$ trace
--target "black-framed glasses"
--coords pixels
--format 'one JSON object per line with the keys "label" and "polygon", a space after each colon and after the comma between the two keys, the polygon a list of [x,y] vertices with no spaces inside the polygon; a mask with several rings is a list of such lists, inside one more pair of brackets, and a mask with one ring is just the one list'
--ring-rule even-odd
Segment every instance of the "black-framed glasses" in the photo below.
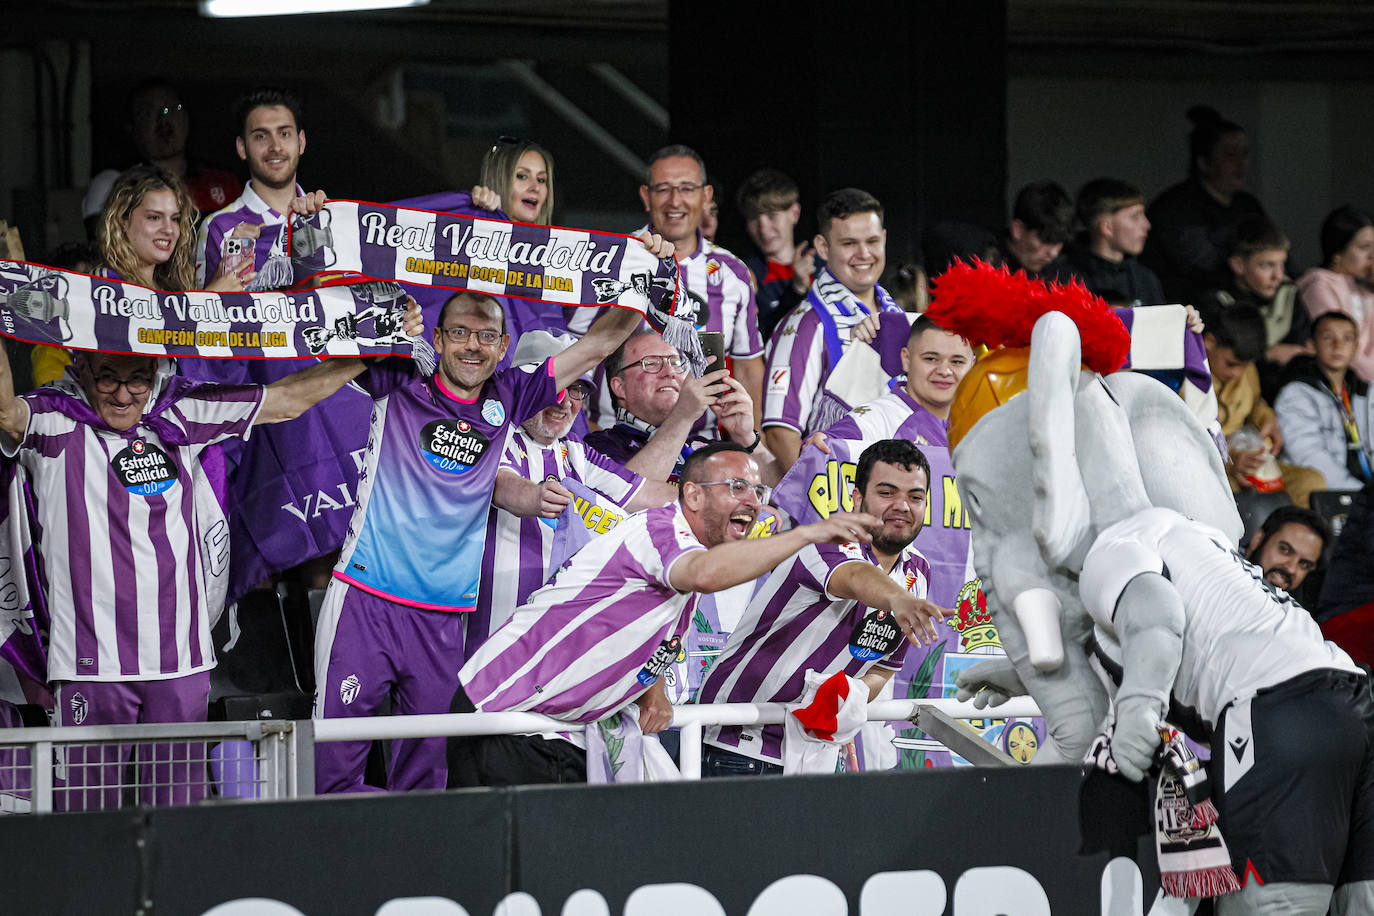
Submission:
{"label": "black-framed glasses", "polygon": [[120,378],[110,374],[104,373],[93,377],[93,383],[96,391],[102,394],[114,394],[121,386],[125,387],[130,395],[139,396],[148,392],[152,385],[152,379],[142,377]]}
{"label": "black-framed glasses", "polygon": [[591,398],[594,390],[591,385],[583,381],[577,381],[570,385],[566,389],[568,396],[574,400],[581,402]]}
{"label": "black-framed glasses", "polygon": [[691,195],[701,190],[705,185],[697,183],[683,183],[675,185],[667,182],[664,182],[649,186],[649,192],[655,196],[663,197],[670,195],[674,190],[683,195]]}
{"label": "black-framed glasses", "polygon": [[658,375],[666,364],[673,373],[685,373],[687,362],[685,358],[679,355],[673,356],[648,356],[634,362],[628,363],[621,369],[622,373],[633,366],[638,366],[647,374]]}
{"label": "black-framed glasses", "polygon": [[487,346],[492,346],[499,342],[503,336],[501,332],[490,329],[474,330],[460,326],[441,328],[440,330],[451,343],[464,344],[474,333],[480,345]]}
{"label": "black-framed glasses", "polygon": [[770,486],[760,484],[753,484],[741,478],[730,478],[725,480],[699,483],[701,487],[724,485],[728,486],[730,494],[733,498],[741,498],[747,493],[752,492],[760,505],[766,503],[772,491]]}

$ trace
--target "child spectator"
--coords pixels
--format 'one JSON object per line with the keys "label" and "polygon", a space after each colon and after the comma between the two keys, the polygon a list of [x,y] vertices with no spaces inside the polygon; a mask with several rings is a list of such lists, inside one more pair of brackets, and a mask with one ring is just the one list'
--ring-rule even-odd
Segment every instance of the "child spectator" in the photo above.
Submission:
{"label": "child spectator", "polygon": [[755,277],[759,328],[765,340],[769,339],[782,318],[806,297],[815,268],[813,248],[804,242],[798,246],[794,240],[795,227],[800,217],[799,188],[790,177],[774,169],[761,169],[750,175],[740,187],[737,196],[737,205],[756,250],[742,259]]}
{"label": "child spectator", "polygon": [[1240,304],[1255,305],[1264,320],[1266,332],[1266,347],[1263,359],[1258,365],[1264,397],[1271,399],[1277,392],[1280,369],[1298,354],[1309,353],[1310,318],[1294,283],[1286,277],[1285,270],[1290,241],[1278,227],[1263,215],[1250,215],[1237,222],[1227,242],[1227,263],[1232,279],[1226,286],[1210,291],[1200,304],[1205,314]]}
{"label": "child spectator", "polygon": [[1307,271],[1298,281],[1298,286],[1310,315],[1315,318],[1326,312],[1339,311],[1351,316],[1359,331],[1353,369],[1365,380],[1374,379],[1374,288],[1374,216],[1350,206],[1343,206],[1327,216],[1321,228],[1322,267]]}
{"label": "child spectator", "polygon": [[1335,489],[1361,489],[1371,478],[1371,461],[1374,455],[1370,440],[1370,404],[1367,385],[1350,369],[1359,333],[1353,318],[1341,312],[1328,312],[1318,317],[1311,328],[1315,355],[1300,355],[1292,359],[1274,407],[1284,435],[1284,456],[1288,461],[1316,468],[1325,475],[1328,486]]}
{"label": "child spectator", "polygon": [[1077,244],[1070,247],[1063,267],[1058,271],[1059,279],[1078,278],[1091,291],[1100,295],[1103,290],[1119,290],[1132,305],[1152,305],[1165,303],[1163,291],[1155,274],[1136,260],[1144,247],[1151,225],[1145,213],[1143,193],[1127,182],[1109,178],[1100,178],[1089,182],[1079,191],[1075,208],[1084,232]]}
{"label": "child spectator", "polygon": [[[1252,305],[1238,305],[1217,313],[1207,325],[1203,338],[1211,373],[1216,384],[1218,415],[1223,434],[1229,438],[1248,424],[1256,429],[1267,444],[1253,449],[1231,449],[1228,470],[1233,492],[1255,489],[1254,479],[1263,465],[1283,449],[1284,439],[1274,411],[1262,398],[1255,362],[1264,352],[1265,329],[1262,317]],[[1326,488],[1322,473],[1312,469],[1281,462],[1282,484],[1295,504],[1306,508],[1311,490]]]}

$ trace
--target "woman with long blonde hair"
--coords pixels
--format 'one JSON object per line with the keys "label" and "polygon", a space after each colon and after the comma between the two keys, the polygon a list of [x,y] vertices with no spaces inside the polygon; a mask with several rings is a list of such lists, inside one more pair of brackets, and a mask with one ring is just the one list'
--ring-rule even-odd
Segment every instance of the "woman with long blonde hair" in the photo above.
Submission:
{"label": "woman with long blonde hair", "polygon": [[505,212],[512,221],[550,225],[553,208],[553,160],[548,151],[535,142],[502,136],[483,156],[477,185],[472,192],[472,200],[480,206]]}

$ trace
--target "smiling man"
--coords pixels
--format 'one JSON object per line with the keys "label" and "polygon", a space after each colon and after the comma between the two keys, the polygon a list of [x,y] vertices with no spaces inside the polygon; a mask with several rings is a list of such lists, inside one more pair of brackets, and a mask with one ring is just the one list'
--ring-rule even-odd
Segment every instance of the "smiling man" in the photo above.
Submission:
{"label": "smiling man", "polygon": [[1332,536],[1330,527],[1321,515],[1312,510],[1293,506],[1285,506],[1277,509],[1268,516],[1250,540],[1246,558],[1262,570],[1266,582],[1290,592],[1297,590],[1310,573],[1318,568],[1326,547]]}
{"label": "smiling man", "polygon": [[[926,458],[912,442],[889,438],[871,445],[861,455],[854,480],[854,510],[870,516],[867,543],[812,544],[773,571],[755,593],[741,621],[702,684],[699,703],[801,702],[808,669],[827,677],[840,671],[859,682],[875,698],[904,663],[908,644],[927,645],[940,639],[936,624],[951,613],[926,600],[930,567],[913,543],[923,524],[930,473]],[[776,774],[783,770],[783,725],[708,727],[705,734],[704,776]]]}
{"label": "smiling man", "polygon": [[[879,518],[860,513],[844,513],[767,538],[746,540],[746,535],[769,494],[752,457],[736,443],[712,443],[687,458],[675,503],[634,515],[577,554],[468,660],[462,668],[450,711],[533,711],[568,721],[592,723],[634,704],[647,703],[683,646],[699,597],[756,579],[810,544],[866,543]],[[499,736],[449,739],[449,783],[450,787],[586,781],[585,751],[568,737]]]}
{"label": "smiling man", "polygon": [[882,204],[860,189],[848,188],[830,193],[817,212],[819,232],[814,241],[817,255],[827,263],[817,274],[806,300],[785,319],[770,342],[762,426],[766,443],[785,469],[797,460],[803,437],[812,432],[828,378],[864,323],[871,326],[881,312],[903,312],[878,283],[886,263]]}

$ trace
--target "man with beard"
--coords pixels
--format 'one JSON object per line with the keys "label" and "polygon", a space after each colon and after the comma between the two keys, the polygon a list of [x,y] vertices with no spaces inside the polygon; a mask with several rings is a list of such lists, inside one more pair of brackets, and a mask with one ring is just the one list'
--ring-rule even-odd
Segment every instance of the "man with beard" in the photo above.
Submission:
{"label": "man with beard", "polygon": [[[866,537],[840,545],[817,544],[804,549],[790,562],[778,566],[759,589],[703,684],[698,699],[700,703],[771,702],[796,703],[802,700],[808,668],[826,676],[842,671],[876,697],[904,662],[907,644],[926,645],[938,640],[937,622],[953,613],[925,600],[930,566],[913,543],[922,526],[930,471],[925,455],[909,440],[879,440],[863,452],[856,470],[854,508],[871,518]],[[783,771],[783,725],[759,726],[709,726],[705,733],[703,776],[776,774]]]}
{"label": "man with beard", "polygon": [[[588,538],[610,531],[629,514],[673,501],[677,489],[670,484],[648,480],[568,435],[576,416],[585,409],[596,390],[585,377],[570,384],[562,401],[541,411],[511,432],[496,481],[496,492],[489,518],[477,607],[467,621],[464,650],[468,657],[544,583],[559,563],[553,560],[555,536],[563,525],[583,525]],[[570,335],[556,337],[538,329],[521,336],[512,363],[517,366],[541,364],[575,342]],[[518,515],[503,507],[519,507]]]}
{"label": "man with beard", "polygon": [[[679,652],[700,596],[752,580],[814,544],[866,543],[880,520],[864,513],[844,513],[764,539],[745,538],[769,492],[751,455],[736,443],[714,443],[695,452],[685,461],[676,502],[632,516],[577,554],[468,660],[461,670],[451,712],[532,711],[570,722],[596,723],[635,703],[644,705]],[[449,787],[586,781],[586,754],[581,747],[561,737],[495,735],[449,739]],[[915,627],[915,614],[908,613],[905,625]]]}
{"label": "man with beard", "polygon": [[1249,543],[1246,558],[1262,570],[1266,581],[1291,593],[1297,590],[1309,574],[1316,569],[1331,538],[1331,529],[1321,515],[1311,510],[1293,506],[1283,506],[1271,513],[1252,537]]}

